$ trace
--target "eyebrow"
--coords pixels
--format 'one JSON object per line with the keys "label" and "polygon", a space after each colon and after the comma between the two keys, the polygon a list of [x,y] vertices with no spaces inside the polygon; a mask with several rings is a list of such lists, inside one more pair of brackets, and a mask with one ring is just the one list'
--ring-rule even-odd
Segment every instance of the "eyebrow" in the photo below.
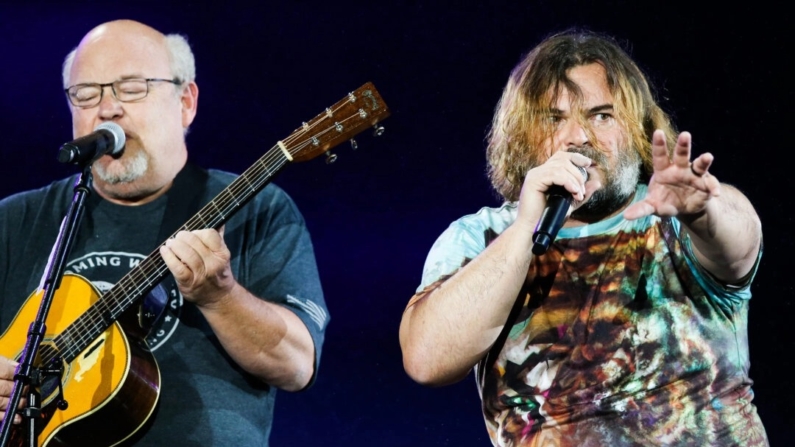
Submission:
{"label": "eyebrow", "polygon": [[147,77],[140,74],[132,74],[128,75],[124,75],[117,79],[120,81],[131,79],[144,79]]}
{"label": "eyebrow", "polygon": [[589,114],[592,114],[607,111],[611,111],[615,110],[613,105],[608,103],[609,104],[604,104],[593,107],[588,110]]}
{"label": "eyebrow", "polygon": [[[586,111],[589,114],[593,114],[602,112],[607,111],[613,111],[614,109],[613,104],[607,103],[592,107]],[[547,113],[554,115],[563,115],[567,113],[562,110],[557,108],[552,107],[547,110]]]}

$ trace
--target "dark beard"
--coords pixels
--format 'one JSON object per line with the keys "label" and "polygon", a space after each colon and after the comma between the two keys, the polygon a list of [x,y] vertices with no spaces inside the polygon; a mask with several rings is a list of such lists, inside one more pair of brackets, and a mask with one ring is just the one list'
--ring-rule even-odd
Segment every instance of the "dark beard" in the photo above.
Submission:
{"label": "dark beard", "polygon": [[571,217],[577,220],[588,223],[598,222],[622,209],[628,202],[634,194],[636,186],[639,180],[642,162],[636,151],[629,149],[622,150],[617,159],[615,167],[609,167],[609,160],[605,154],[589,146],[568,148],[568,151],[582,154],[594,160],[603,171],[606,184],[592,194],[588,201],[572,212]]}

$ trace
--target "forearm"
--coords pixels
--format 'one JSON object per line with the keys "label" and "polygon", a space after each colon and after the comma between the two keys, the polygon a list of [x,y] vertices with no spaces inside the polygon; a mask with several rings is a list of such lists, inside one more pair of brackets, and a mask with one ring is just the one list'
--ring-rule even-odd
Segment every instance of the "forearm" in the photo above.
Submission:
{"label": "forearm", "polygon": [[400,339],[405,370],[415,381],[429,385],[442,385],[455,382],[465,377],[469,371],[486,353],[499,335],[528,272],[531,257],[532,229],[516,223],[504,231],[499,237],[474,259],[427,296],[412,304],[403,315],[400,328]]}
{"label": "forearm", "polygon": [[678,216],[686,233],[690,236],[694,253],[699,262],[710,272],[718,278],[730,284],[742,278],[750,271],[754,264],[761,245],[761,223],[757,214],[748,199],[737,189],[722,183],[720,196],[711,198],[703,212],[693,216]]}
{"label": "forearm", "polygon": [[271,385],[290,391],[296,391],[304,388],[309,382],[314,372],[314,343],[305,325],[293,312],[279,305],[262,300],[253,295],[237,282],[227,296],[209,306],[199,307],[226,351],[243,369]]}

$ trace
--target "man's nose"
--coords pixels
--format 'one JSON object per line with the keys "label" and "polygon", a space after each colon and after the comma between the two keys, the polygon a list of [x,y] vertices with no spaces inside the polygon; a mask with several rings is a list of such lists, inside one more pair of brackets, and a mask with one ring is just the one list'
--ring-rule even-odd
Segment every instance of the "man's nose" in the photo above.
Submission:
{"label": "man's nose", "polygon": [[99,116],[104,119],[112,119],[121,115],[123,111],[120,101],[116,97],[112,87],[113,86],[107,86],[103,86],[103,93],[99,105]]}
{"label": "man's nose", "polygon": [[583,146],[589,143],[589,136],[582,124],[576,119],[570,118],[565,120],[562,126],[559,130],[559,141],[566,147],[576,146],[577,147]]}

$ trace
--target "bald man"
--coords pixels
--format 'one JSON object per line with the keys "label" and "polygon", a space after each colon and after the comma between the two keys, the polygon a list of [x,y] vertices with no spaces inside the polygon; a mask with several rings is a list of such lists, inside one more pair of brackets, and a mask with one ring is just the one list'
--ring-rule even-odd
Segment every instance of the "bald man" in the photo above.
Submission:
{"label": "bald man", "polygon": [[[67,271],[85,277],[101,292],[105,292],[157,247],[170,273],[141,301],[152,304],[154,318],[141,332],[159,367],[160,385],[152,384],[158,402],[149,409],[135,409],[135,403],[121,403],[147,415],[110,442],[124,441],[126,445],[266,446],[271,426],[276,388],[297,392],[314,381],[328,318],[310,239],[301,214],[286,193],[271,183],[219,230],[209,229],[171,234],[235,179],[235,175],[190,164],[185,136],[197,113],[198,95],[193,54],[186,40],[180,35],[166,35],[135,21],[120,20],[100,25],[89,32],[64,62],[63,81],[72,119],[74,137],[86,136],[102,123],[115,122],[125,131],[126,144],[121,156],[103,156],[92,165],[93,186],[75,243],[67,261]],[[27,296],[38,287],[59,226],[71,202],[75,176],[38,189],[13,195],[0,202],[0,253],[0,286],[0,330],[29,322],[14,321]],[[6,412],[20,345],[0,352],[0,417]],[[81,431],[68,429],[79,422],[52,429],[56,417],[48,424],[49,438],[72,444],[81,443]],[[123,425],[90,418],[92,428],[113,431]],[[73,376],[65,380],[68,389]]]}

